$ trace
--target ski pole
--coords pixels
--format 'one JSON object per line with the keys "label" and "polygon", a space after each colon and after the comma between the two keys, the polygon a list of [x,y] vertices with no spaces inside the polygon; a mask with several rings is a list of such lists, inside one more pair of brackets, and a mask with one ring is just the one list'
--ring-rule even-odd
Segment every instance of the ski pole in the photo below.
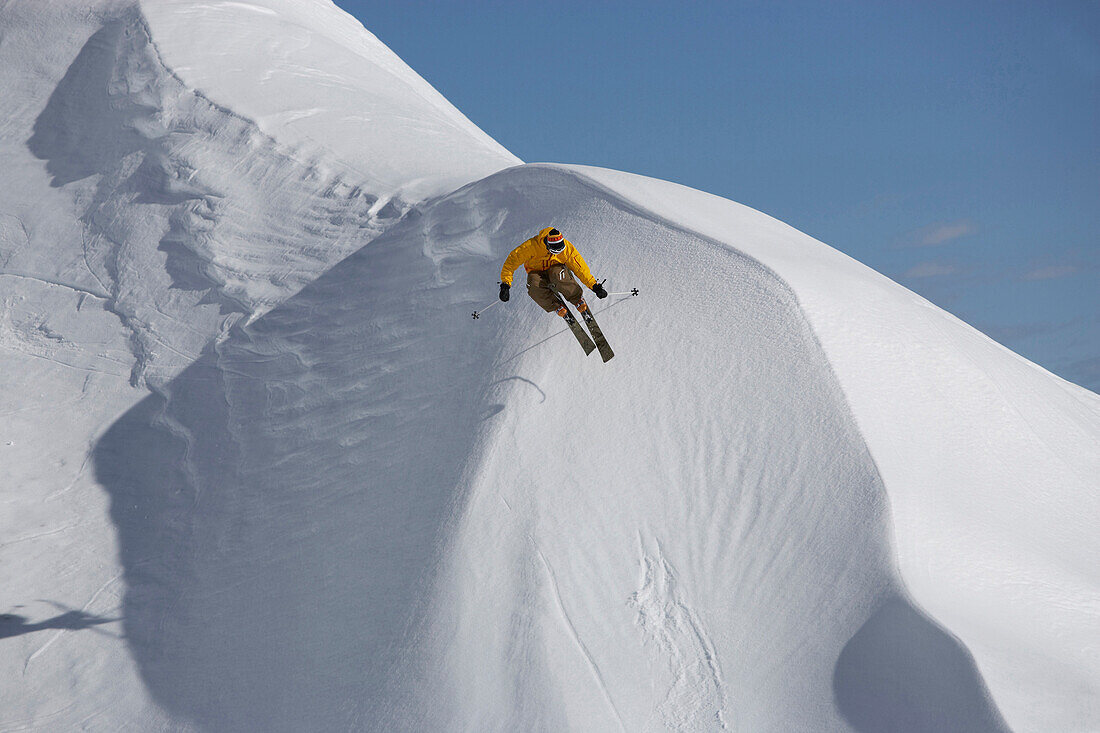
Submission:
{"label": "ski pole", "polygon": [[[606,293],[607,296],[616,295],[627,295],[636,296],[640,293],[637,288],[633,288],[628,292],[610,292]],[[606,277],[605,279],[599,281],[596,285],[602,286],[606,281]]]}
{"label": "ski pole", "polygon": [[476,320],[480,317],[480,315],[490,308],[502,301],[496,300],[488,305],[478,310],[475,310],[472,314],[472,318]]}

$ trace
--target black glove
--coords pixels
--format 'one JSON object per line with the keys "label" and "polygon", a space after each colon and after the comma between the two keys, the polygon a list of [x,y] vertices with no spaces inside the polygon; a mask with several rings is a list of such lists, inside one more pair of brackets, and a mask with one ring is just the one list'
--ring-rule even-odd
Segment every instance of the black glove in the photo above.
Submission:
{"label": "black glove", "polygon": [[509,301],[510,295],[510,285],[501,282],[500,288],[499,297],[502,302],[506,302]]}
{"label": "black glove", "polygon": [[592,289],[598,298],[603,299],[609,296],[602,283],[596,283]]}

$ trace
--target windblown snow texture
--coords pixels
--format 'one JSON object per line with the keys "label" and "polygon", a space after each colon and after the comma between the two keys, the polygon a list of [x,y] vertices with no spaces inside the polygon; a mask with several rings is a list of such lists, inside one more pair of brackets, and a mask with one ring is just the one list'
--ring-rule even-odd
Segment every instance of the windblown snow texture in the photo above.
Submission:
{"label": "windblown snow texture", "polygon": [[[1100,399],[1045,373],[858,263],[759,213],[680,186],[600,169],[517,163],[349,17],[323,0],[86,2],[0,8],[0,163],[9,174],[0,185],[0,460],[10,483],[0,488],[0,583],[10,595],[0,619],[0,730],[666,730],[1033,731],[1090,729],[1100,723],[1100,585],[1095,566]],[[595,302],[618,356],[606,364],[580,353],[562,324],[519,296],[472,322],[468,314],[493,300],[500,263],[514,245],[551,223],[566,232],[613,291],[637,286],[643,295]]]}
{"label": "windblown snow texture", "polygon": [[[196,357],[211,332],[226,328],[241,314],[254,317],[289,295],[383,227],[385,218],[399,216],[399,210],[378,206],[378,197],[337,177],[325,180],[317,166],[302,164],[248,122],[185,87],[160,62],[141,16],[129,14],[108,22],[87,40],[36,119],[27,147],[45,163],[54,188],[79,187],[79,241],[49,251],[50,257],[68,256],[88,290],[129,329],[132,354],[131,382],[139,385],[160,356],[169,360],[169,373]],[[23,250],[7,264],[29,270],[56,264],[35,261],[47,253]],[[189,320],[192,333],[175,324]]]}
{"label": "windblown snow texture", "polygon": [[[858,717],[873,691],[835,665],[846,643],[884,607],[905,609],[894,629],[919,641],[921,628],[939,644],[930,663],[900,681],[922,691],[949,677],[931,702],[962,729],[999,729],[969,655],[905,601],[891,566],[885,492],[821,352],[789,291],[773,274],[738,254],[629,213],[570,173],[535,168],[502,173],[417,212],[276,309],[230,334],[213,351],[117,422],[96,447],[96,476],[110,493],[127,573],[126,630],[151,691],[167,709],[215,728],[300,729],[339,710],[338,726],[379,729],[733,729],[843,727],[844,708],[833,705],[834,684]],[[485,296],[480,277],[548,211],[581,241],[599,241],[602,266],[616,272],[644,254],[655,266],[640,288],[673,292],[711,276],[733,284],[733,296],[660,312],[638,300],[622,300],[603,311],[631,358],[622,366],[581,360],[558,323],[535,309],[509,309],[491,327],[472,330],[465,315]],[[675,361],[651,360],[696,322],[712,323],[711,340],[681,341]],[[880,696],[876,711],[905,728],[906,695]],[[860,669],[874,668],[882,643],[855,647]],[[691,262],[667,268],[682,250],[696,253]],[[690,380],[677,373],[682,363],[698,365]]]}

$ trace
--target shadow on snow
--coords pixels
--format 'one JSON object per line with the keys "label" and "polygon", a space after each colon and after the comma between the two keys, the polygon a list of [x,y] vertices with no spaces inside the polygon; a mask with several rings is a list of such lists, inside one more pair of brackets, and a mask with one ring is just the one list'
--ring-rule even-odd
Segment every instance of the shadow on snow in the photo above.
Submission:
{"label": "shadow on snow", "polygon": [[897,733],[996,733],[1009,730],[989,697],[972,657],[962,644],[899,596],[891,598],[881,605],[843,648],[835,668],[833,684],[837,705],[847,721],[860,733],[887,731]]}
{"label": "shadow on snow", "polygon": [[[505,407],[486,404],[502,344],[494,328],[469,329],[467,318],[490,260],[516,232],[494,233],[501,241],[470,256],[436,260],[420,245],[427,225],[412,217],[344,261],[266,316],[233,332],[167,385],[122,416],[101,439],[94,452],[96,478],[109,492],[127,586],[123,612],[127,640],[151,695],[169,711],[215,730],[349,729],[370,723],[390,705],[386,686],[403,650],[418,643],[412,636],[448,531],[464,499],[463,470],[475,449],[479,421]],[[884,582],[877,610],[840,652],[830,691],[826,678],[813,693],[833,702],[857,730],[932,730],[943,721],[972,730],[1002,729],[971,659],[955,640],[924,618]],[[872,525],[866,538],[868,558],[887,558],[887,530]],[[524,377],[504,379],[523,389],[543,389]],[[773,574],[777,599],[790,593]]]}

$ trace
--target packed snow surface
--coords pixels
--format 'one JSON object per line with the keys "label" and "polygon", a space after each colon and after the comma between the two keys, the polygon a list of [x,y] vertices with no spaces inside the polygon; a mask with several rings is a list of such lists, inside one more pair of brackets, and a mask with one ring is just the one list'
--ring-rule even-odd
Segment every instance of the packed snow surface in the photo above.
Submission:
{"label": "packed snow surface", "polygon": [[[1052,376],[869,268],[761,213],[682,186],[603,169],[518,163],[352,19],[322,0],[88,2],[9,3],[0,8],[0,360],[0,588],[0,730],[632,730],[1044,731],[1100,729],[1100,397]],[[562,324],[517,291],[508,305],[494,302],[499,266],[512,247],[549,224],[563,229],[612,292],[641,291],[591,302],[618,355],[606,364],[583,354]]]}

